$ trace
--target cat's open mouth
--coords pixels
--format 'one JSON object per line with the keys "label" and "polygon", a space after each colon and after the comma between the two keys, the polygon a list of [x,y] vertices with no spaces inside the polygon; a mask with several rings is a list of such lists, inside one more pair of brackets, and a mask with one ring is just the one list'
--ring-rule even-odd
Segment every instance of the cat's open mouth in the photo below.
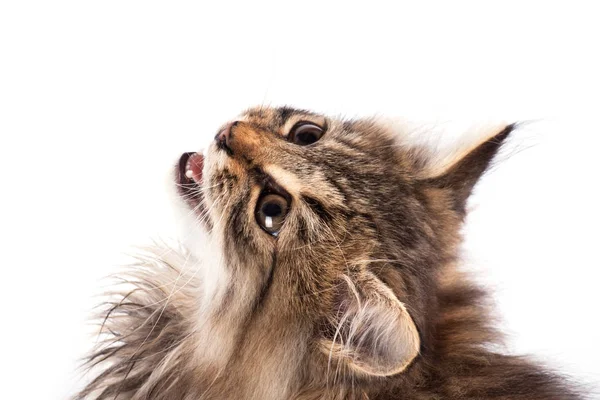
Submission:
{"label": "cat's open mouth", "polygon": [[193,208],[200,210],[203,202],[202,189],[202,172],[204,164],[204,157],[201,153],[191,152],[181,154],[176,173],[177,185],[179,193],[186,202]]}

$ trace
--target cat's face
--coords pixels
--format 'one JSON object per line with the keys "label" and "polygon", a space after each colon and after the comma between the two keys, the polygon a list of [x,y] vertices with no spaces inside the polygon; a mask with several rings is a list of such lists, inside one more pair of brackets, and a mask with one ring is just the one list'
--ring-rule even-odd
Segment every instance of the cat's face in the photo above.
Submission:
{"label": "cat's face", "polygon": [[226,279],[211,297],[221,308],[240,308],[245,333],[236,339],[247,348],[261,348],[253,340],[285,342],[294,348],[293,363],[296,367],[310,365],[315,374],[339,373],[340,368],[361,377],[390,375],[403,371],[416,356],[428,331],[425,314],[430,302],[428,291],[433,285],[434,265],[453,251],[462,212],[456,201],[465,202],[450,191],[451,178],[424,176],[424,162],[416,151],[408,151],[388,129],[370,120],[344,121],[290,108],[259,108],[250,110],[221,128],[205,155],[183,154],[179,167],[180,193],[196,216],[196,222],[220,248]]}

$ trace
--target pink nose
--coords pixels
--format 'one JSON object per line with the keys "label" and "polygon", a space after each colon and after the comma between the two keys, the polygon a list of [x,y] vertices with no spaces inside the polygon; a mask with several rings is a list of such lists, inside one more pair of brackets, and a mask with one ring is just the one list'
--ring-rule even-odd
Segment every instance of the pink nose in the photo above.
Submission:
{"label": "pink nose", "polygon": [[239,122],[235,121],[228,124],[215,136],[215,141],[217,142],[217,146],[222,149],[227,150],[225,151],[231,152],[231,145],[232,135],[231,131],[234,126]]}

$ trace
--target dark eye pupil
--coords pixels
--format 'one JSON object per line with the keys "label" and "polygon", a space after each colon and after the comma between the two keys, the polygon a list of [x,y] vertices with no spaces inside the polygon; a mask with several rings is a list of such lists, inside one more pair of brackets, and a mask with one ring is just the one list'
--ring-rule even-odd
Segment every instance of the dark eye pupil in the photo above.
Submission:
{"label": "dark eye pupil", "polygon": [[286,214],[287,214],[290,205],[288,200],[284,197],[275,193],[269,193],[259,198],[256,210],[256,219],[260,227],[268,233],[274,236],[277,236],[284,223]]}
{"label": "dark eye pupil", "polygon": [[323,134],[323,129],[320,127],[314,124],[306,122],[300,122],[292,129],[289,135],[291,141],[298,145],[304,146],[312,144],[316,142],[320,139]]}
{"label": "dark eye pupil", "polygon": [[306,145],[311,144],[317,141],[318,140],[317,135],[311,132],[303,132],[296,135],[296,141],[300,144],[302,144]]}
{"label": "dark eye pupil", "polygon": [[274,217],[278,216],[282,213],[282,209],[280,205],[276,203],[267,203],[263,206],[262,210],[265,215],[266,216],[270,217]]}

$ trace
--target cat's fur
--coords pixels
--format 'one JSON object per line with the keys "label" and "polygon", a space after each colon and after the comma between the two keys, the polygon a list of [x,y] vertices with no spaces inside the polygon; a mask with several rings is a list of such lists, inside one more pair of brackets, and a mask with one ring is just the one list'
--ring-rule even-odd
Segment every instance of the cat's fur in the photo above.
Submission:
{"label": "cat's fur", "polygon": [[[101,369],[77,398],[107,399],[489,399],[576,399],[581,398],[565,379],[522,357],[504,355],[493,350],[498,339],[483,291],[457,268],[461,229],[469,194],[515,126],[505,126],[441,163],[424,149],[408,145],[385,125],[370,119],[345,121],[289,108],[254,108],[239,118],[227,152],[212,144],[205,162],[203,189],[187,198],[188,213],[193,216],[185,248],[179,252],[158,248],[122,275],[125,285],[101,316],[103,343],[90,355],[86,365]],[[253,209],[264,185],[275,185],[290,195],[292,206],[279,237],[268,236],[256,223]],[[298,146],[285,139],[292,125],[304,119],[325,127],[323,138],[311,146]]]}

